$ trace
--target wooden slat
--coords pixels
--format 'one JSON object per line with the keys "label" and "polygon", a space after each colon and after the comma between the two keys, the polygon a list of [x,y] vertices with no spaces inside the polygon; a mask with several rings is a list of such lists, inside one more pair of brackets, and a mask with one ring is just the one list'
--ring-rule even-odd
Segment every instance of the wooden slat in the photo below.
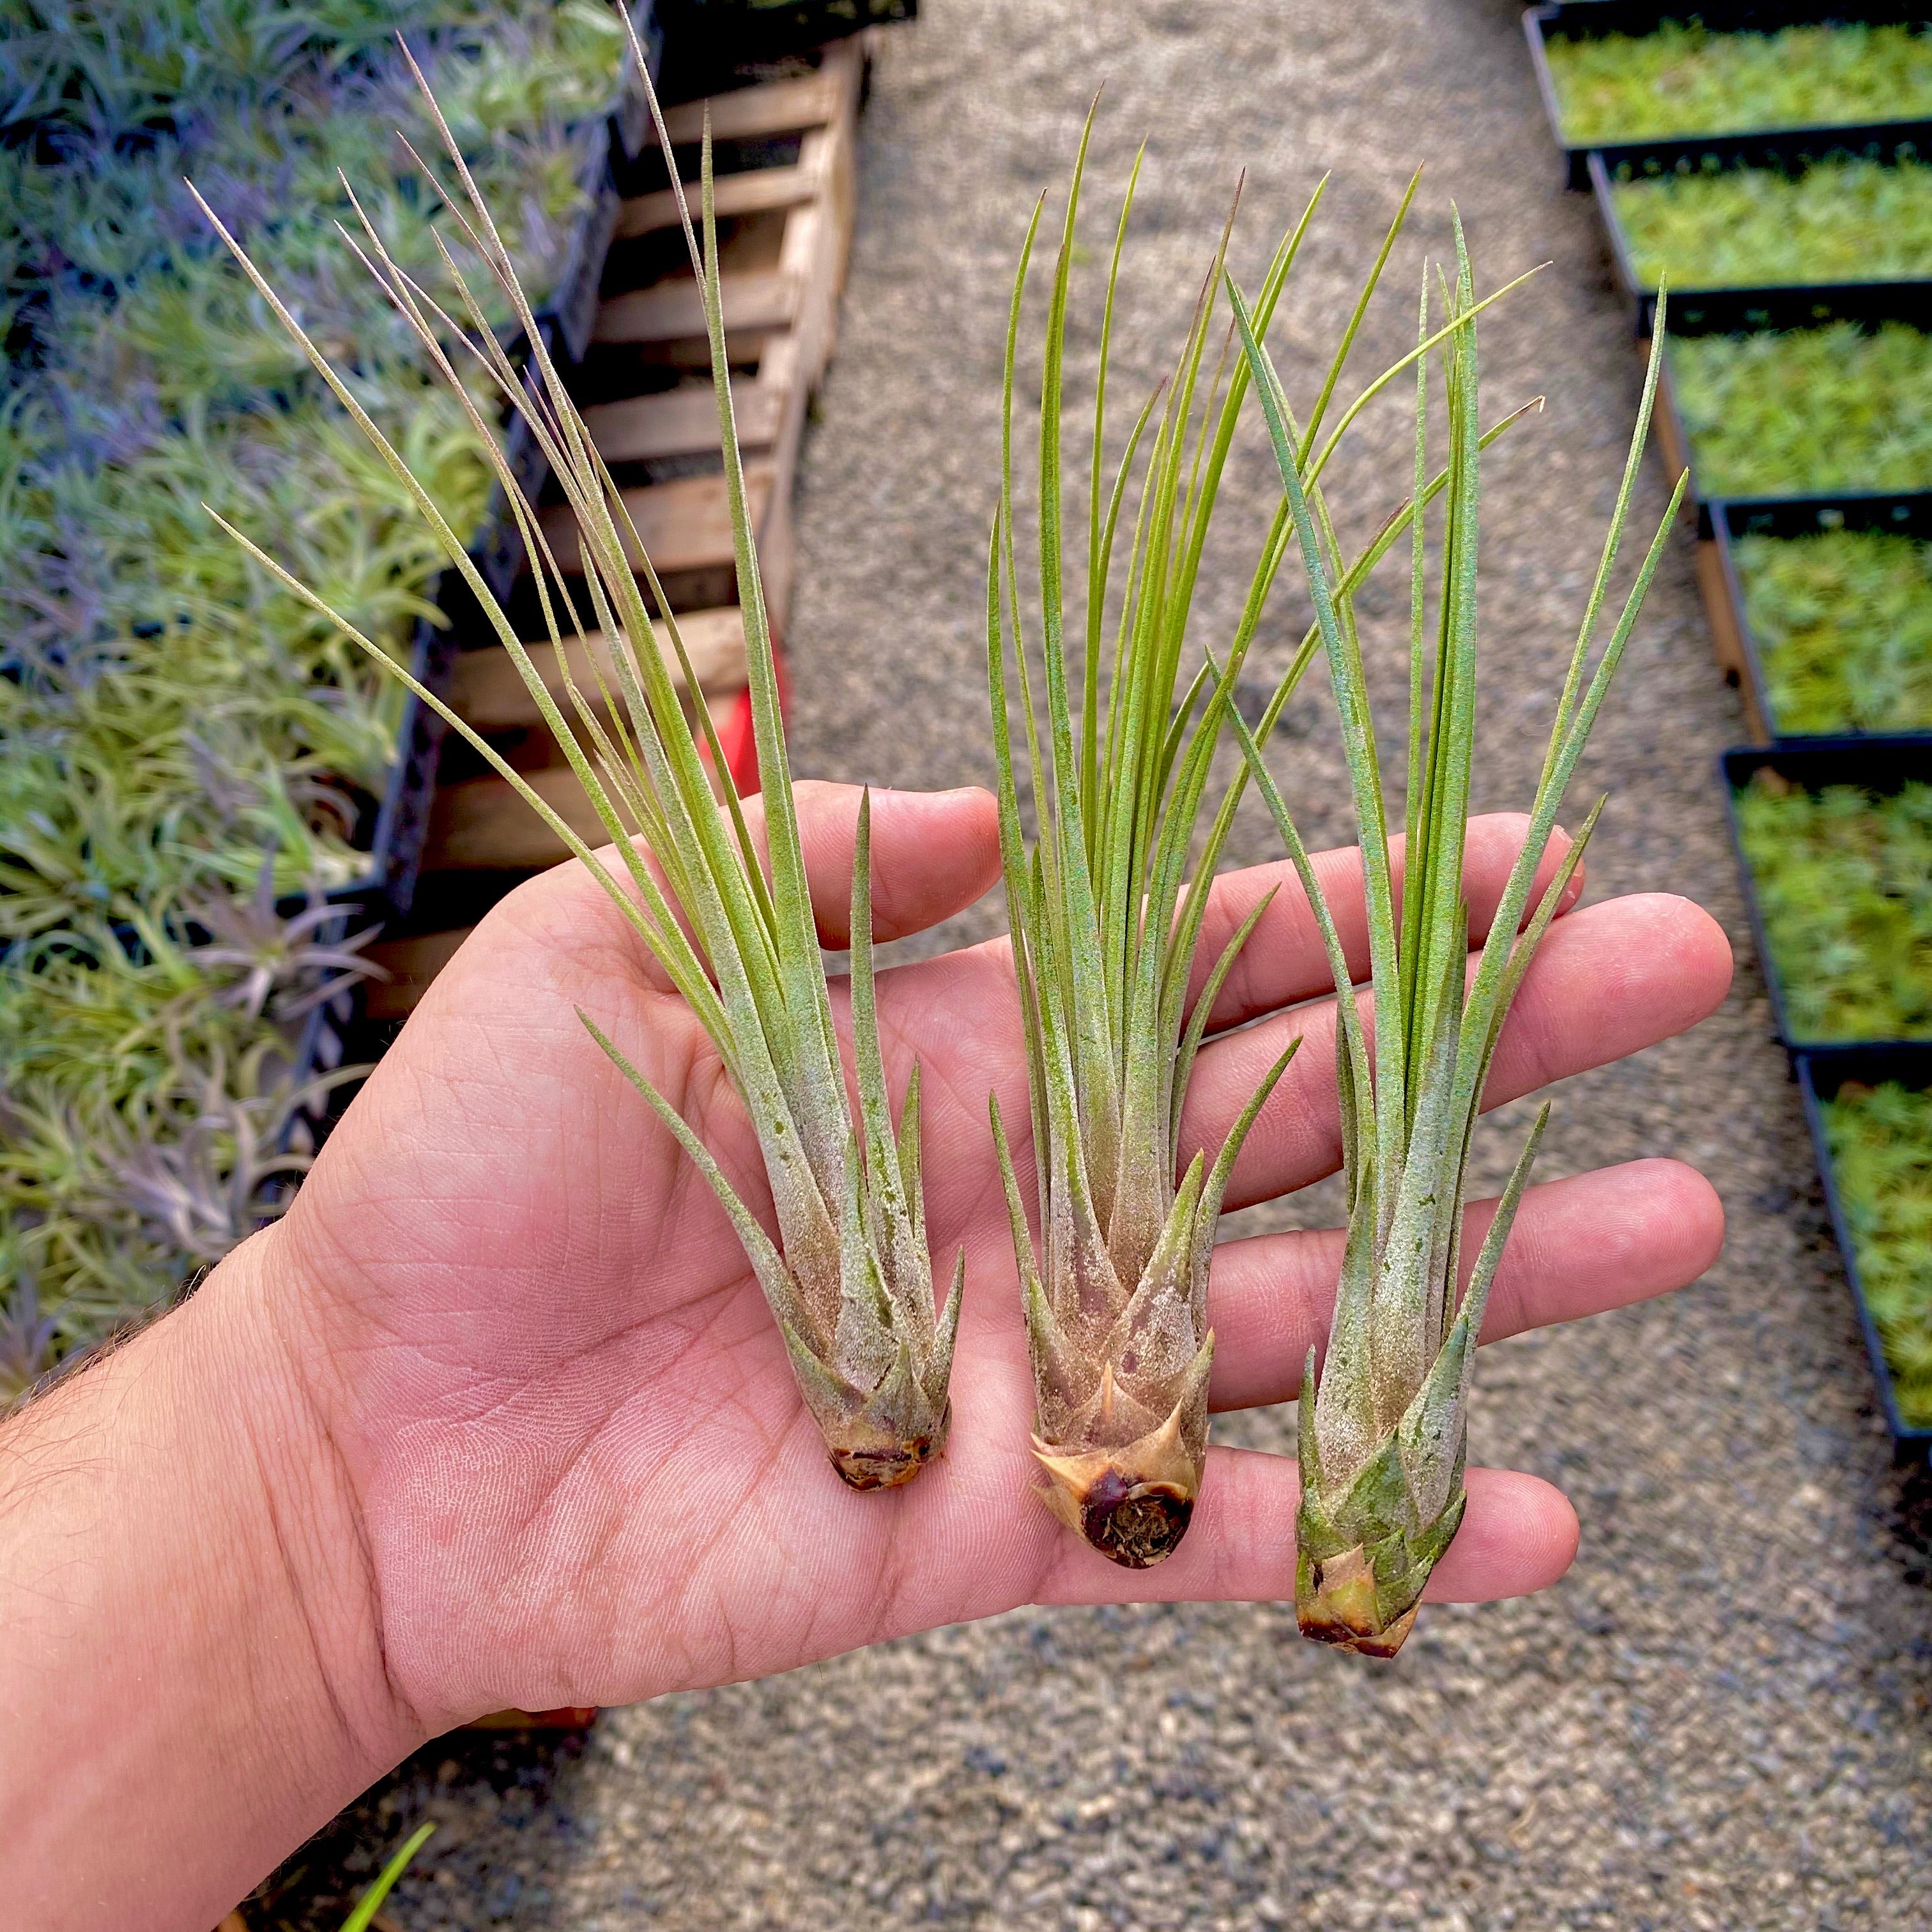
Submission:
{"label": "wooden slat", "polygon": [[[706,327],[701,292],[694,278],[686,276],[668,280],[604,300],[598,310],[592,340],[602,344],[669,342],[704,334]],[[781,271],[726,274],[719,285],[727,333],[788,327],[797,313],[802,286],[797,277]]]}
{"label": "wooden slat", "polygon": [[[669,390],[588,407],[582,413],[594,443],[607,462],[621,463],[718,452],[721,446],[716,402],[710,384],[692,382]],[[734,413],[740,446],[742,452],[762,449],[777,438],[785,396],[782,387],[758,380],[734,386]]]}
{"label": "wooden slat", "polygon": [[[544,720],[509,652],[497,646],[459,653],[453,672],[449,702],[461,718],[484,734],[538,727]],[[742,688],[747,680],[742,614],[736,608],[689,613],[678,618],[678,630],[701,689],[708,694]],[[565,691],[554,646],[546,643],[530,646],[529,654],[553,697],[562,700]],[[683,681],[667,626],[652,626],[661,653],[680,688]],[[582,648],[572,648],[570,662],[580,688],[595,702],[595,688]],[[604,678],[614,688],[614,670],[608,646],[600,634],[589,640]]]}
{"label": "wooden slat", "polygon": [[[500,778],[488,776],[440,788],[435,794],[422,866],[425,873],[469,870],[534,871],[546,868],[570,856],[569,850],[512,785]],[[525,781],[580,838],[594,849],[610,843],[608,831],[590,804],[574,774],[566,765],[525,772]],[[715,721],[722,723],[738,699],[734,692],[707,700]]]}
{"label": "wooden slat", "polygon": [[700,141],[708,108],[712,139],[715,142],[755,138],[808,128],[830,119],[854,94],[863,58],[860,50],[848,43],[829,48],[818,72],[796,79],[746,87],[702,100],[688,101],[665,111],[665,128],[673,144],[688,145]]}
{"label": "wooden slat", "polygon": [[[513,787],[500,778],[489,776],[440,788],[434,796],[424,861],[425,871],[492,870],[532,871],[548,867],[568,855],[568,849]],[[577,835],[594,848],[609,843],[608,832],[590,804],[574,774],[566,766],[526,773],[525,780]]]}
{"label": "wooden slat", "polygon": [[[728,564],[734,560],[732,526],[722,476],[680,479],[622,493],[622,500],[651,562],[660,574]],[[568,506],[556,506],[541,512],[542,531],[560,567],[570,571],[580,566],[578,525]],[[769,464],[748,464],[746,473],[748,506],[754,529],[761,526],[771,498],[773,476]],[[633,555],[634,566],[643,560]]]}
{"label": "wooden slat", "polygon": [[391,976],[386,981],[370,981],[364,996],[364,1013],[368,1018],[376,1021],[400,1019],[412,1010],[430,983],[447,963],[474,928],[466,927],[378,943],[366,955]]}
{"label": "wooden slat", "polygon": [[[818,170],[801,163],[773,168],[749,170],[718,178],[714,184],[714,207],[717,218],[722,220],[784,209],[812,199],[821,186]],[[628,199],[621,203],[614,236],[620,241],[679,226],[678,196],[668,188]],[[699,218],[696,194],[686,196],[694,225]]]}

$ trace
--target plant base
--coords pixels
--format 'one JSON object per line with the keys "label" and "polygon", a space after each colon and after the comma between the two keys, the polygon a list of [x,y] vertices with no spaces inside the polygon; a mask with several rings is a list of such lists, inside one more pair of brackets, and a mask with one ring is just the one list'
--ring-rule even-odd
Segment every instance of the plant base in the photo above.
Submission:
{"label": "plant base", "polygon": [[853,1439],[842,1443],[828,1442],[827,1450],[833,1467],[842,1480],[854,1490],[866,1491],[898,1487],[911,1480],[926,1463],[943,1455],[950,1430],[951,1413],[949,1402],[933,1432],[900,1440],[856,1427],[850,1432]]}
{"label": "plant base", "polygon": [[1036,1458],[1051,1480],[1042,1497],[1054,1515],[1108,1559],[1132,1570],[1150,1568],[1172,1554],[1186,1532],[1198,1492],[1204,1445],[1192,1446],[1184,1438],[1183,1402],[1160,1427],[1120,1448],[1071,1453],[1034,1437],[1032,1445]]}

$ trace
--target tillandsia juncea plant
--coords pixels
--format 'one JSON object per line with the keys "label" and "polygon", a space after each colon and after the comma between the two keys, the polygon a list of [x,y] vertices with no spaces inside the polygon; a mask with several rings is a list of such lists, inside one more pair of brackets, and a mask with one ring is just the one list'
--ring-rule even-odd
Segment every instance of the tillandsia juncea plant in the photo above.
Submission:
{"label": "tillandsia juncea plant", "polygon": [[[485,293],[446,250],[445,267],[467,316],[460,331],[390,255],[372,221],[350,239],[488,442],[500,484],[523,532],[569,712],[554,699],[518,631],[464,550],[466,539],[358,401],[354,389],[236,246],[256,287],[418,505],[516,666],[616,848],[607,864],[475,730],[424,687],[411,685],[520,794],[593,874],[706,1029],[742,1097],[764,1156],[781,1240],[775,1246],[687,1124],[587,1013],[584,1023],[704,1173],[734,1225],[779,1325],[803,1396],[840,1476],[859,1490],[898,1486],[943,1450],[950,1418],[948,1382],[963,1288],[963,1250],[942,1312],[936,1312],[923,1215],[916,1068],[894,1129],[879,1042],[872,956],[868,797],[859,814],[851,899],[852,1016],[860,1103],[856,1120],[847,1094],[792,796],[773,654],[734,425],[720,291],[708,133],[703,148],[702,247],[676,189],[706,319],[736,557],[770,872],[767,880],[736,794],[712,785],[725,759],[702,705],[696,734],[653,634],[649,590],[690,692],[698,688],[676,620],[632,522],[537,328],[512,256],[424,82],[461,192],[466,238],[531,343],[528,375],[520,375],[486,324]],[[577,526],[582,590],[575,593],[447,346],[466,340],[494,392],[525,416],[562,488]],[[260,563],[323,610],[322,602],[239,531],[232,531]],[[344,633],[403,677],[380,644],[329,610]],[[587,692],[571,668],[570,650],[584,654],[596,688]],[[590,622],[609,650],[615,688],[592,651]]]}
{"label": "tillandsia juncea plant", "polygon": [[[1022,249],[1006,340],[1002,490],[988,562],[988,660],[1006,890],[1026,1046],[1041,1236],[1034,1243],[997,1102],[992,1113],[1016,1252],[1036,1391],[1035,1448],[1053,1512],[1103,1555],[1132,1568],[1161,1562],[1185,1534],[1202,1480],[1213,1342],[1205,1304],[1214,1233],[1235,1158],[1289,1057],[1271,1067],[1210,1162],[1204,1151],[1179,1170],[1183,1112],[1192,1066],[1221,986],[1267,908],[1258,904],[1225,946],[1190,1006],[1187,998],[1213,876],[1247,777],[1238,769],[1197,854],[1193,840],[1232,689],[1293,534],[1284,502],[1263,544],[1220,681],[1202,655],[1188,663],[1190,611],[1224,467],[1250,380],[1232,333],[1203,392],[1228,236],[1224,232],[1170,380],[1141,410],[1111,483],[1104,466],[1108,352],[1136,162],[1116,230],[1102,314],[1088,489],[1078,727],[1067,634],[1061,418],[1070,280],[1088,141],[1084,136],[1070,188],[1047,315],[1039,434],[1039,632],[1043,689],[1034,683],[1016,566],[1012,418],[1018,328],[1040,212]],[[1312,427],[1319,428],[1418,184],[1412,180],[1329,367]],[[1139,450],[1150,430],[1112,646],[1106,641],[1112,569]],[[1319,189],[1270,264],[1258,307],[1263,325],[1280,298],[1322,194]],[[1029,852],[1021,820],[1010,710],[1020,711],[1039,833]],[[1270,730],[1318,643],[1312,631],[1267,705],[1260,728]],[[1406,505],[1348,571],[1360,582],[1408,522]],[[1327,453],[1392,370],[1345,410]]]}
{"label": "tillandsia juncea plant", "polygon": [[[1336,1054],[1349,1223],[1328,1346],[1319,1372],[1310,1348],[1300,1400],[1296,1614],[1304,1635],[1372,1656],[1393,1656],[1412,1627],[1430,1571],[1454,1537],[1463,1514],[1467,1405],[1483,1312],[1549,1112],[1539,1114],[1462,1288],[1462,1231],[1473,1127],[1502,1024],[1536,949],[1575,875],[1600,800],[1532,904],[1559,807],[1624,647],[1684,490],[1682,479],[1594,668],[1589,659],[1650,418],[1658,369],[1654,350],[1621,489],[1558,707],[1522,848],[1510,869],[1472,977],[1462,868],[1475,737],[1478,479],[1478,366],[1472,275],[1459,220],[1455,277],[1439,284],[1448,327],[1438,352],[1447,394],[1448,489],[1432,623],[1424,516],[1412,519],[1411,665],[1404,853],[1399,885],[1389,853],[1387,810],[1360,635],[1329,511],[1310,460],[1314,440],[1298,422],[1262,343],[1264,318],[1228,284],[1238,330],[1282,476],[1339,711],[1362,854],[1374,1016],[1371,1042],[1336,927],[1256,736],[1236,712],[1231,723],[1315,910],[1334,976],[1340,1037]],[[1430,357],[1416,358],[1415,496],[1424,494]],[[1430,295],[1425,280],[1418,338],[1429,342]]]}

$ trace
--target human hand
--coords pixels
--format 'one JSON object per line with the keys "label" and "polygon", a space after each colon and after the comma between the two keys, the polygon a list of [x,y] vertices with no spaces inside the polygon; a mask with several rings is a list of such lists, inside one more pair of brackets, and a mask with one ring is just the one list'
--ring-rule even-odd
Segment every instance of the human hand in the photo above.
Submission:
{"label": "human hand", "polygon": [[[282,1340],[335,1454],[367,1563],[368,1633],[403,1726],[424,1736],[494,1706],[611,1703],[777,1671],[871,1642],[1024,1604],[1292,1595],[1296,1476],[1291,1460],[1216,1449],[1186,1541],[1154,1570],[1124,1573],[1066,1534],[1033,1497],[1030,1375],[986,1106],[991,1090],[1016,1127],[1028,1118],[1016,996],[1004,940],[881,974],[880,1032],[896,1106],[916,1053],[922,1064],[926,1212],[940,1277],[963,1244],[968,1273],[947,1454],[903,1490],[856,1496],[831,1470],[758,1285],[711,1191],[578,1022],[582,1006],[683,1113],[770,1227],[762,1162],[743,1109],[706,1036],[588,873],[573,865],[532,881],[497,907],[442,973],[332,1137],[286,1220],[255,1244]],[[1202,970],[1262,891],[1281,887],[1220,999],[1186,1106],[1184,1156],[1219,1143],[1267,1066],[1297,1033],[1304,1040],[1236,1167],[1229,1207],[1275,1196],[1334,1168],[1340,1148],[1327,966],[1305,901],[1286,864],[1222,877],[1200,950]],[[1552,927],[1508,1021],[1487,1098],[1492,1103],[1638,1049],[1692,1024],[1724,994],[1730,953],[1716,925],[1683,900],[1640,896],[1572,912]],[[1691,1280],[1716,1255],[1722,1214],[1708,1184],[1678,1163],[1652,1160],[1532,1190],[1493,1294],[1485,1340],[1634,1300]],[[1216,1334],[1213,1406],[1225,1410],[1294,1396],[1306,1348],[1325,1339],[1340,1231],[1231,1242],[1216,1252],[1209,1310]],[[980,896],[998,872],[993,801],[970,793],[874,795],[874,922],[880,940],[922,930]],[[1474,1600],[1536,1590],[1568,1567],[1577,1526],[1562,1495],[1530,1476],[1472,1471],[1468,1516],[1429,1594]],[[798,798],[822,940],[844,943],[856,790],[803,784]],[[1522,820],[1490,818],[1472,826],[1468,884],[1478,935],[1521,836]],[[1317,862],[1352,955],[1366,955],[1357,862],[1345,852]]]}
{"label": "human hand", "polygon": [[[777,1670],[892,1636],[1031,1603],[1291,1596],[1297,1487],[1292,1460],[1217,1449],[1180,1550],[1152,1570],[1121,1570],[1065,1532],[1033,1496],[1030,1376],[985,1104],[990,1089],[1015,1127],[1028,1118],[1015,989],[1003,940],[881,975],[881,1033],[894,1096],[921,1058],[928,1219],[940,1270],[962,1244],[968,1263],[947,1454],[903,1489],[855,1494],[833,1474],[736,1238],[705,1184],[575,1018],[580,1004],[686,1113],[754,1210],[768,1204],[760,1159],[738,1099],[688,1011],[653,980],[632,930],[584,871],[568,866],[512,894],[450,963],[336,1130],[286,1220],[242,1245],[186,1304],[0,1430],[0,1798],[16,1916],[58,1932],[198,1932],[355,1793],[430,1736],[490,1707],[616,1702]],[[1219,1141],[1287,1040],[1304,1039],[1236,1166],[1229,1205],[1272,1197],[1333,1168],[1340,1148],[1326,965],[1305,901],[1284,866],[1221,878],[1201,944],[1202,971],[1263,892],[1280,890],[1221,996],[1189,1097],[1182,1155]],[[1639,896],[1569,912],[1548,933],[1504,1030],[1489,1095],[1498,1101],[1677,1033],[1722,997],[1730,955],[1715,925],[1681,899]],[[1709,1186],[1676,1162],[1652,1160],[1532,1190],[1490,1300],[1485,1339],[1635,1300],[1691,1280],[1716,1254],[1722,1216]],[[1292,1396],[1307,1346],[1324,1338],[1342,1244],[1337,1232],[1250,1238],[1217,1250],[1210,1290],[1218,1408]],[[874,796],[875,927],[880,938],[922,930],[980,896],[998,870],[992,800],[972,793]],[[1471,1471],[1467,1514],[1429,1594],[1478,1600],[1542,1588],[1568,1566],[1577,1526],[1561,1494],[1529,1476]],[[822,938],[844,941],[856,792],[808,784],[798,802]],[[1480,928],[1522,834],[1520,819],[1472,824],[1466,882]],[[1357,970],[1366,952],[1358,862],[1345,851],[1316,862]]]}

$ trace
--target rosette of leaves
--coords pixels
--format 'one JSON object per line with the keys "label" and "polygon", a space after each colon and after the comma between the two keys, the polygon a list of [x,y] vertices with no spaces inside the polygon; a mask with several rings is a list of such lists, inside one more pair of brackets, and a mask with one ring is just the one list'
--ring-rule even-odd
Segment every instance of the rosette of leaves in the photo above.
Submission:
{"label": "rosette of leaves", "polygon": [[1847,1082],[1822,1108],[1838,1199],[1855,1250],[1859,1283],[1882,1342],[1900,1419],[1910,1428],[1932,1428],[1932,1093],[1887,1082],[1874,1088]]}
{"label": "rosette of leaves", "polygon": [[1792,538],[1752,535],[1734,539],[1732,548],[1748,619],[1765,673],[1772,729],[1780,735],[1921,730],[1932,728],[1932,544],[1882,531],[1840,529]]}
{"label": "rosette of leaves", "polygon": [[1932,1037],[1932,783],[1910,782],[1888,795],[1844,784],[1810,791],[1762,769],[1734,796],[1738,832],[1790,1028],[1796,1039],[1817,1042]]}
{"label": "rosette of leaves", "polygon": [[1772,34],[1713,32],[1696,21],[1664,21],[1647,34],[1547,38],[1545,47],[1566,143],[1591,146],[1666,136],[1766,128],[1868,123],[1932,114],[1932,42],[1904,24],[1796,25]]}
{"label": "rosette of leaves", "polygon": [[[1472,275],[1458,221],[1456,278],[1441,290],[1449,328],[1439,352],[1446,393],[1449,483],[1432,622],[1424,520],[1412,521],[1410,692],[1403,869],[1396,889],[1363,648],[1328,506],[1312,472],[1311,448],[1262,344],[1261,326],[1230,282],[1230,296],[1286,489],[1340,713],[1362,853],[1376,1024],[1370,1045],[1340,939],[1299,836],[1248,727],[1237,713],[1232,724],[1316,914],[1334,976],[1340,1032],[1337,1059],[1349,1225],[1327,1350],[1319,1370],[1310,1348],[1300,1402],[1296,1614],[1305,1636],[1372,1656],[1394,1655],[1413,1624],[1430,1574],[1454,1537],[1462,1515],[1467,1409],[1484,1310],[1548,1114],[1539,1115],[1460,1294],[1469,1147],[1487,1073],[1510,1004],[1580,860],[1600,802],[1538,897],[1533,895],[1564,795],[1618,664],[1683,492],[1682,480],[1607,643],[1592,667],[1590,656],[1648,428],[1658,369],[1654,352],[1616,508],[1562,692],[1523,844],[1507,880],[1473,976],[1466,972],[1470,934],[1462,872],[1475,738],[1478,478],[1478,366]],[[1427,363],[1418,360],[1414,477],[1419,500],[1426,469]],[[1430,340],[1426,283],[1418,337]]]}
{"label": "rosette of leaves", "polygon": [[1826,160],[1792,174],[1776,169],[1712,167],[1618,181],[1613,188],[1614,206],[1641,284],[1654,289],[1661,277],[1679,286],[1708,287],[1923,278],[1932,274],[1932,166],[1909,160],[1892,166],[1841,158]]}
{"label": "rosette of leaves", "polygon": [[[858,816],[851,922],[853,1028],[860,1100],[856,1118],[848,1095],[807,884],[779,708],[777,677],[735,430],[718,272],[708,134],[703,151],[703,248],[685,221],[703,292],[731,514],[770,871],[767,879],[736,794],[712,788],[725,762],[707,713],[698,706],[698,736],[653,637],[646,590],[670,636],[688,691],[698,688],[674,616],[620,495],[538,333],[512,258],[446,127],[448,160],[465,195],[467,236],[491,285],[511,304],[532,344],[529,388],[488,326],[484,305],[452,256],[445,269],[463,296],[470,346],[498,395],[524,413],[574,513],[582,579],[575,592],[494,441],[496,477],[528,544],[565,694],[560,706],[434,495],[357,399],[355,390],[209,211],[256,289],[413,500],[519,671],[615,848],[608,863],[466,723],[419,684],[412,686],[532,806],[594,876],[706,1029],[743,1099],[764,1156],[781,1238],[772,1243],[690,1127],[588,1014],[584,1024],[699,1168],[730,1218],[778,1322],[802,1392],[839,1476],[859,1490],[898,1486],[943,1450],[951,1417],[947,1385],[963,1289],[963,1250],[943,1310],[937,1310],[923,1216],[916,1070],[896,1127],[886,1090],[874,1001],[868,800]],[[485,422],[447,345],[457,332],[365,222],[358,249],[481,432]],[[406,682],[385,652],[231,525],[248,554]],[[615,688],[590,651],[592,630],[609,647]],[[572,674],[571,650],[590,665],[594,692]]]}
{"label": "rosette of leaves", "polygon": [[[1070,667],[1062,446],[1064,362],[1076,218],[1088,146],[1084,138],[1070,191],[1048,309],[1039,423],[1038,684],[1018,602],[1012,421],[1019,324],[1039,215],[1022,251],[1006,341],[1002,491],[988,568],[988,658],[1006,897],[1027,1048],[1040,1237],[1033,1240],[997,1102],[992,1116],[1016,1251],[1036,1386],[1035,1449],[1054,1514],[1102,1553],[1128,1568],[1162,1561],[1185,1534],[1202,1479],[1212,1349],[1205,1301],[1215,1228],[1234,1161],[1287,1059],[1273,1067],[1212,1159],[1199,1153],[1181,1171],[1181,1118],[1192,1066],[1218,992],[1266,907],[1257,907],[1217,958],[1190,1007],[1186,998],[1212,878],[1247,778],[1238,768],[1196,854],[1192,847],[1231,693],[1293,536],[1285,502],[1264,540],[1220,680],[1188,638],[1192,596],[1250,372],[1239,356],[1202,387],[1218,310],[1224,235],[1169,381],[1142,408],[1111,479],[1104,464],[1108,361],[1122,248],[1139,164],[1124,197],[1107,278],[1090,455],[1078,694]],[[1417,184],[1412,180],[1331,361],[1309,433],[1319,428]],[[1320,196],[1320,190],[1270,264],[1257,308],[1264,319],[1282,296]],[[1029,851],[1022,824],[1010,712],[1018,711],[1039,834]],[[1348,568],[1351,586],[1364,579],[1408,521],[1405,505]],[[1318,645],[1312,628],[1259,721],[1266,734]],[[1396,370],[1373,382],[1345,411],[1318,459],[1324,463],[1350,423]],[[1118,616],[1108,644],[1108,593],[1122,574]]]}
{"label": "rosette of leaves", "polygon": [[1820,329],[1672,338],[1668,346],[1676,398],[1690,441],[1699,490],[1706,496],[1760,496],[1850,490],[1908,492],[1932,487],[1932,338],[1904,323],[1888,322],[1869,335],[1846,322]]}

